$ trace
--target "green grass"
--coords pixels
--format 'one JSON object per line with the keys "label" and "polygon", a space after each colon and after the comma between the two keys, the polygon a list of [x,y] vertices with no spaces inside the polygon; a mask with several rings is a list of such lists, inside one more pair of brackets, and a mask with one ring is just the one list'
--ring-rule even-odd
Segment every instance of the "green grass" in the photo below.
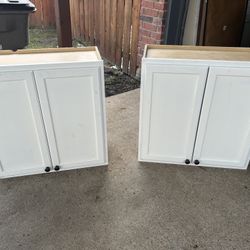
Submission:
{"label": "green grass", "polygon": [[53,48],[57,47],[57,37],[56,30],[54,29],[39,29],[35,28],[29,30],[29,43],[28,48],[34,48],[32,49],[39,48]]}
{"label": "green grass", "polygon": [[[51,28],[50,29],[30,28],[29,31],[29,44],[27,48],[31,49],[42,48],[55,48],[58,46],[57,39],[57,34],[55,29]],[[74,40],[73,42],[73,46],[76,47],[83,47],[83,44],[79,41]]]}

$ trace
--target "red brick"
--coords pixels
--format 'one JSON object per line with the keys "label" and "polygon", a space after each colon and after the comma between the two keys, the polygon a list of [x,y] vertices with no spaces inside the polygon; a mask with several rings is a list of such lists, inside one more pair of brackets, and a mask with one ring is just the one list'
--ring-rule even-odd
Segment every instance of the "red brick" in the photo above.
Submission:
{"label": "red brick", "polygon": [[163,19],[158,17],[159,18],[154,18],[153,20],[153,24],[157,25],[158,26],[162,26],[163,22]]}
{"label": "red brick", "polygon": [[155,39],[151,39],[153,38],[143,36],[142,39],[142,41],[146,44],[150,44],[154,43]]}
{"label": "red brick", "polygon": [[163,26],[158,26],[157,25],[156,32],[160,32],[160,33],[164,31],[165,26],[161,25]]}
{"label": "red brick", "polygon": [[143,23],[143,28],[149,30],[150,31],[154,31],[152,32],[157,31],[158,27],[157,29],[157,26],[149,23]]}
{"label": "red brick", "polygon": [[144,46],[144,42],[140,40],[139,42],[139,46],[142,47]]}
{"label": "red brick", "polygon": [[138,64],[140,64],[142,55],[143,55],[145,44],[161,44],[163,36],[164,36],[166,16],[167,12],[167,0],[141,0],[140,24],[139,32],[138,51]]}
{"label": "red brick", "polygon": [[166,5],[165,4],[164,2],[156,2],[153,4],[154,8],[154,9],[161,10],[165,10]]}
{"label": "red brick", "polygon": [[153,17],[149,16],[141,15],[140,18],[141,21],[151,23],[153,22]]}
{"label": "red brick", "polygon": [[163,18],[166,13],[165,11],[158,10],[157,12],[157,16],[161,18]]}
{"label": "red brick", "polygon": [[144,0],[143,2],[142,0],[141,6],[144,7],[149,8],[153,8],[154,7],[154,3],[152,1],[148,1]]}
{"label": "red brick", "polygon": [[140,33],[145,36],[150,36],[151,35],[151,31],[143,29],[142,30],[141,28]]}
{"label": "red brick", "polygon": [[148,16],[155,17],[159,16],[159,14],[158,10],[151,9],[147,8],[143,8],[143,11],[142,11],[144,15]]}
{"label": "red brick", "polygon": [[162,37],[162,33],[152,32],[151,35],[151,37],[157,40],[161,40]]}

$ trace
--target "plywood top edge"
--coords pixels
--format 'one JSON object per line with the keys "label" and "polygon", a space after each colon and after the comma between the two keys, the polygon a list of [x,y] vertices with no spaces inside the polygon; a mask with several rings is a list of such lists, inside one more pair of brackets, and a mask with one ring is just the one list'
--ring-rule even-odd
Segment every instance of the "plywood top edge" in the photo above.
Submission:
{"label": "plywood top edge", "polygon": [[145,50],[144,59],[172,59],[205,60],[228,61],[245,61],[250,62],[250,48],[228,47],[222,47],[200,46],[196,46],[164,45],[146,45]]}
{"label": "plywood top edge", "polygon": [[246,47],[227,47],[209,46],[202,46],[184,45],[162,45],[148,44],[146,45],[145,46],[145,57],[147,57],[147,54],[148,50],[153,49],[157,49],[176,50],[186,50],[205,51],[217,51],[221,52],[225,51],[230,52],[250,52],[250,48]]}
{"label": "plywood top edge", "polygon": [[51,48],[33,49],[26,49],[14,51],[8,50],[0,50],[0,56],[3,55],[23,55],[32,54],[51,53],[55,53],[74,52],[87,52],[91,51],[96,52],[97,58],[102,61],[98,48],[94,46],[89,46],[91,47],[75,48],[70,47],[60,48]]}
{"label": "plywood top edge", "polygon": [[0,66],[12,66],[33,65],[38,65],[64,63],[83,63],[91,62],[102,63],[103,61],[97,47],[85,47],[83,48],[56,48],[36,49],[20,50],[15,52],[11,51],[0,51]]}

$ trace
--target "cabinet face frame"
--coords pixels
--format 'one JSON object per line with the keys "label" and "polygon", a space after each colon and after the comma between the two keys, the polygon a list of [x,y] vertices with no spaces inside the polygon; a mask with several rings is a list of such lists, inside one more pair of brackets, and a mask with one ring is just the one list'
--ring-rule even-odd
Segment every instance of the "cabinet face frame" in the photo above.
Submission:
{"label": "cabinet face frame", "polygon": [[[230,78],[234,79],[234,83],[237,78],[245,78],[245,77],[249,79],[249,89],[250,87],[250,68],[244,67],[237,67],[237,65],[234,67],[215,67],[211,66],[209,71],[206,90],[203,103],[202,110],[197,133],[196,144],[195,144],[193,160],[198,159],[203,166],[214,167],[226,168],[241,169],[247,169],[249,161],[250,149],[250,122],[248,133],[244,139],[244,145],[242,145],[242,150],[238,159],[239,160],[231,161],[227,158],[219,157],[217,158],[223,158],[219,160],[213,159],[210,157],[206,158],[206,154],[205,149],[207,144],[205,138],[207,131],[211,131],[213,127],[213,121],[218,122],[219,118],[217,114],[217,119],[211,120],[210,117],[215,114],[212,113],[212,109],[214,102],[215,96],[221,94],[216,92],[216,87],[220,87],[219,84],[219,77]],[[229,104],[235,100],[231,99],[236,97],[234,95],[230,89],[231,84],[224,80],[225,86],[229,88],[225,90],[225,95],[227,103]],[[224,148],[231,144],[230,141],[223,140],[225,143]],[[232,122],[229,121],[227,124],[231,124],[236,117],[229,117]],[[241,117],[241,110],[238,110],[237,114]],[[218,131],[214,131],[215,134],[222,134]],[[237,103],[241,100],[235,99]],[[215,109],[217,111],[219,107]],[[234,132],[232,130],[230,134]],[[204,151],[204,157],[202,156]],[[246,81],[243,82],[246,84]],[[213,142],[216,144],[216,141]],[[209,125],[211,126],[209,129]]]}
{"label": "cabinet face frame", "polygon": [[[176,65],[173,63],[165,64],[150,62],[146,62],[148,63],[143,63],[142,70],[141,98],[140,109],[139,149],[138,156],[139,161],[150,162],[172,163],[185,164],[186,159],[192,160],[193,151],[199,118],[202,101],[206,83],[208,68],[207,66],[198,66],[194,67],[184,63],[180,65]],[[149,144],[150,146],[150,135],[151,131],[150,127],[151,121],[150,121],[152,114],[151,112],[153,99],[152,95],[153,81],[153,75],[159,73],[159,74],[166,73],[166,76],[173,75],[179,76],[179,74],[193,76],[197,77],[194,87],[196,89],[196,93],[193,97],[193,104],[190,108],[193,114],[191,118],[189,123],[185,126],[184,122],[183,125],[187,129],[188,133],[186,136],[186,144],[185,155],[181,156],[173,156],[173,157],[150,153]]]}
{"label": "cabinet face frame", "polygon": [[[81,168],[86,167],[91,167],[103,165],[107,165],[107,150],[106,127],[105,100],[104,92],[103,75],[103,71],[102,67],[98,66],[99,67],[84,67],[76,68],[74,67],[68,68],[62,71],[61,69],[54,69],[38,70],[34,71],[35,76],[39,94],[48,138],[52,160],[54,166],[59,165],[61,168],[61,170],[65,170]],[[53,119],[52,113],[52,109],[49,98],[48,87],[46,84],[46,79],[74,78],[72,77],[92,77],[93,83],[93,104],[95,108],[95,112],[94,117],[96,129],[95,133],[96,135],[96,143],[97,157],[96,159],[77,162],[62,162],[60,159],[58,140],[56,137],[55,125]]]}
{"label": "cabinet face frame", "polygon": [[[37,150],[40,151],[41,157],[41,163],[33,168],[29,168],[22,166],[22,162],[15,170],[9,170],[4,171],[4,167],[2,162],[2,174],[0,171],[0,178],[7,178],[11,177],[27,175],[31,174],[44,173],[44,168],[53,166],[52,165],[48,145],[48,143],[44,126],[38,95],[36,86],[34,76],[32,71],[26,71],[22,72],[14,71],[10,74],[5,72],[0,72],[0,86],[2,82],[6,82],[6,84],[18,83],[18,85],[24,82],[24,90],[26,93],[25,97],[30,106],[30,117],[33,121],[35,136],[38,143],[37,146]],[[24,140],[23,145],[26,144]],[[36,140],[33,137],[32,140]],[[20,141],[15,143],[21,143]],[[18,126],[18,124],[15,125]]]}

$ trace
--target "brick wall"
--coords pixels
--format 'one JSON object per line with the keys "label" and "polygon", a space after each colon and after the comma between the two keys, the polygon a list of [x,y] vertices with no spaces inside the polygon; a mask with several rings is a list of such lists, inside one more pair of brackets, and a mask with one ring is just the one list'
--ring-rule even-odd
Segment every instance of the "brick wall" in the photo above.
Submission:
{"label": "brick wall", "polygon": [[140,64],[143,53],[145,44],[160,44],[163,42],[164,36],[165,26],[167,7],[167,0],[142,0],[141,4],[140,23],[139,33],[138,54],[138,61]]}

